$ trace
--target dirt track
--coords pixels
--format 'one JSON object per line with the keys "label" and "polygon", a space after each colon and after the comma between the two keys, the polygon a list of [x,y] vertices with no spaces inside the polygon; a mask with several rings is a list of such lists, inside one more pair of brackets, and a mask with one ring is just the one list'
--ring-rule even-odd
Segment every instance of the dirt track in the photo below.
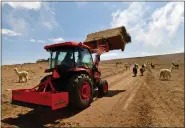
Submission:
{"label": "dirt track", "polygon": [[[67,126],[94,126],[92,127],[101,126],[122,126],[126,127],[135,126],[177,127],[184,127],[184,54],[177,54],[175,55],[169,55],[158,57],[151,57],[120,60],[118,61],[136,62],[140,64],[146,60],[158,64],[155,69],[148,69],[143,76],[138,75],[137,77],[132,77],[132,73],[130,70],[126,71],[121,64],[118,68],[115,65],[115,61],[109,61],[102,64],[101,63],[103,78],[107,80],[109,84],[109,91],[108,95],[102,98],[94,98],[94,102],[86,109],[82,111],[72,110],[69,107],[51,112],[44,109],[40,109],[34,110],[17,106],[13,106],[10,104],[11,98],[11,92],[5,89],[27,88],[37,84],[43,75],[44,77],[43,69],[48,66],[45,64],[29,64],[22,66],[22,69],[30,69],[30,79],[27,84],[21,83],[15,83],[17,78],[13,70],[14,66],[5,66],[2,68],[3,72],[2,97],[2,125],[5,126],[33,127],[44,126],[54,126],[58,127]],[[167,81],[160,81],[158,78],[160,69],[164,67],[169,68],[172,60],[178,61],[180,65],[180,69],[173,69],[171,80]],[[18,64],[18,69],[21,67]]]}

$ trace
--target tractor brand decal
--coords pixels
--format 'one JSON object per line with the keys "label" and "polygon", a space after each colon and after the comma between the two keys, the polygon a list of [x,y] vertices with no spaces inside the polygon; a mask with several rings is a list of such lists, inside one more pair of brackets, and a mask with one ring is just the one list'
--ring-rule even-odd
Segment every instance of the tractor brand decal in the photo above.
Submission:
{"label": "tractor brand decal", "polygon": [[20,92],[12,92],[13,95],[20,95]]}
{"label": "tractor brand decal", "polygon": [[55,103],[55,106],[60,104],[64,104],[66,102],[64,100],[60,99]]}

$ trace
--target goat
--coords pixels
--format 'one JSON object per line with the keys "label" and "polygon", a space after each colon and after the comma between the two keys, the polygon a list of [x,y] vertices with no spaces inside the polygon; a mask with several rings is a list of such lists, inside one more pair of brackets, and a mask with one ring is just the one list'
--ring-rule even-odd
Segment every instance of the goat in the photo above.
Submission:
{"label": "goat", "polygon": [[140,64],[135,63],[136,68],[138,69],[139,65]]}
{"label": "goat", "polygon": [[120,62],[116,62],[116,66],[119,64],[123,64]]}
{"label": "goat", "polygon": [[149,64],[146,62],[141,66],[145,69],[149,68],[148,67],[147,65]]}
{"label": "goat", "polygon": [[[19,83],[21,80],[25,82],[27,82],[28,78],[28,72],[24,71],[18,71],[17,67],[16,69],[15,67],[14,70],[18,76],[19,78]],[[23,78],[26,80],[26,81],[23,80]]]}
{"label": "goat", "polygon": [[171,78],[171,73],[173,68],[174,68],[173,64],[170,69],[161,69],[160,72],[159,80],[161,80],[162,75],[163,77],[163,79],[168,80]]}
{"label": "goat", "polygon": [[151,67],[152,69],[156,67],[151,63]]}
{"label": "goat", "polygon": [[130,71],[130,64],[126,63],[125,62],[124,67],[127,69],[125,70],[129,69]]}
{"label": "goat", "polygon": [[179,65],[177,64],[172,63],[172,64],[175,68],[179,69]]}
{"label": "goat", "polygon": [[146,60],[145,62],[146,66],[148,63]]}

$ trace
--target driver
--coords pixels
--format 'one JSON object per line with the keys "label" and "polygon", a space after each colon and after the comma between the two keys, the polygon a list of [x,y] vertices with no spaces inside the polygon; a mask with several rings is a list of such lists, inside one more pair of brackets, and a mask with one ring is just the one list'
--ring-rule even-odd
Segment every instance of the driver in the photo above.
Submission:
{"label": "driver", "polygon": [[79,53],[78,58],[76,65],[78,67],[82,66],[82,56],[81,52],[77,52]]}
{"label": "driver", "polygon": [[65,63],[68,67],[73,67],[73,59],[71,59],[72,55],[72,53],[68,52],[65,57],[61,64]]}

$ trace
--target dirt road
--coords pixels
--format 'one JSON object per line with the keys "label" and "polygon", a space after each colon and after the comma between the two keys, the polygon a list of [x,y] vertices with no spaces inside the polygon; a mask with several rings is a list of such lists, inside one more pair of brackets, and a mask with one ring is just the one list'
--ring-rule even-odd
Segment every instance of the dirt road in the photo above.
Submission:
{"label": "dirt road", "polygon": [[[139,73],[137,77],[132,77],[132,73],[131,70],[126,71],[121,67],[115,67],[114,65],[108,64],[102,65],[103,78],[107,80],[109,84],[109,91],[108,95],[102,98],[94,98],[94,102],[86,109],[82,111],[73,110],[69,108],[66,108],[54,111],[53,112],[42,109],[33,110],[17,106],[11,106],[8,100],[4,99],[2,122],[3,122],[3,126],[35,127],[44,126],[62,127],[63,126],[82,126],[84,127],[89,126],[93,127],[102,126],[108,126],[113,127],[118,126],[127,127],[136,126],[167,127],[184,127],[184,62],[180,66],[180,70],[176,69],[173,70],[171,80],[167,81],[161,81],[158,79],[159,75],[159,69],[163,67],[167,67],[169,64],[162,64],[154,69],[149,69],[143,74],[145,75],[141,77]],[[4,92],[4,97],[11,98],[6,94],[10,92]],[[6,111],[9,109],[10,111]]]}
{"label": "dirt road", "polygon": [[[67,122],[73,122],[78,123],[82,126],[109,126],[113,127],[118,126],[161,126],[171,127],[172,126],[183,126],[184,118],[183,112],[184,110],[184,105],[183,98],[178,100],[179,96],[175,96],[175,91],[179,91],[181,90],[175,90],[168,86],[168,84],[161,83],[161,81],[158,81],[157,77],[153,77],[156,75],[150,70],[148,70],[144,77],[132,77],[132,73],[128,71],[122,74],[119,74],[113,77],[107,78],[110,85],[110,90],[109,95],[105,97],[98,100],[92,104],[93,105],[79,114],[70,118],[66,119]],[[183,92],[182,89],[179,95],[183,96]],[[161,88],[161,84],[166,87]],[[168,96],[168,100],[164,98]],[[164,93],[163,88],[165,88],[165,92]],[[149,82],[154,81],[156,82]]]}

